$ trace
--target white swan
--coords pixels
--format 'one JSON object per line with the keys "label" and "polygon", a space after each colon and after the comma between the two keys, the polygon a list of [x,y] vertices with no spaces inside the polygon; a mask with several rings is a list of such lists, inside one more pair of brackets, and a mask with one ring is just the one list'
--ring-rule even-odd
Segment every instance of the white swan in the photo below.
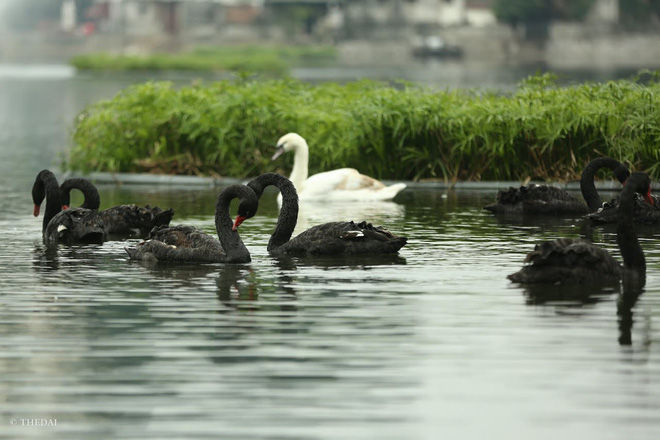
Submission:
{"label": "white swan", "polygon": [[[308,169],[309,147],[304,138],[296,133],[288,133],[280,138],[277,143],[277,150],[271,159],[274,160],[282,154],[289,151],[294,151],[294,162],[293,169],[289,178],[295,186],[300,200],[322,200],[327,201],[340,200],[344,201],[353,200],[389,200],[406,187],[402,182],[388,186],[373,178],[359,173],[355,168],[343,168],[316,174],[308,177]],[[278,196],[278,202],[281,202],[281,196]]]}

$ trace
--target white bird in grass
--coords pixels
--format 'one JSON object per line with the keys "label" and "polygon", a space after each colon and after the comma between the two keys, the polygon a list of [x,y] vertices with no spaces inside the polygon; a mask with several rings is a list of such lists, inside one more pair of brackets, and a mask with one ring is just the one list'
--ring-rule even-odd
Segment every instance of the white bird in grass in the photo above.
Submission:
{"label": "white bird in grass", "polygon": [[[277,143],[277,150],[271,159],[274,160],[282,154],[289,151],[294,151],[294,162],[293,169],[289,178],[294,185],[300,200],[351,201],[391,200],[402,190],[407,186],[403,183],[399,183],[388,186],[373,178],[359,173],[355,168],[343,168],[316,174],[308,177],[309,146],[303,137],[296,133],[288,133],[280,138]],[[281,203],[281,196],[278,196],[278,203]]]}

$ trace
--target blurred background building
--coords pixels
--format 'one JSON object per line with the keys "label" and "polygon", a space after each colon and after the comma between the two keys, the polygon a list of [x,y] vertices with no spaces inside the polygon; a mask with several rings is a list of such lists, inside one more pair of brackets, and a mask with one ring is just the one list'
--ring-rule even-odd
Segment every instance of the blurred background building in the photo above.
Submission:
{"label": "blurred background building", "polygon": [[316,42],[337,45],[347,61],[405,63],[414,48],[447,53],[459,54],[467,61],[503,60],[525,62],[541,61],[562,66],[602,63],[618,66],[653,65],[660,63],[660,0],[545,0],[533,2],[524,0],[51,0],[1,0],[0,59],[33,58],[43,49],[43,55],[67,57],[75,53],[102,50],[127,53],[142,53],[154,51],[175,51],[194,46],[263,42],[309,43]]}

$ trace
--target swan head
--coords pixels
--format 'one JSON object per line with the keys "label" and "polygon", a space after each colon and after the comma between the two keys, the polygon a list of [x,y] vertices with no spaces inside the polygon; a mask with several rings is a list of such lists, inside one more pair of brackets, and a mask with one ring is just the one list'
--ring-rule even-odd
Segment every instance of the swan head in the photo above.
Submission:
{"label": "swan head", "polygon": [[255,204],[254,200],[245,199],[239,204],[238,209],[237,216],[232,226],[232,231],[236,231],[241,224],[246,220],[253,217],[256,213],[259,204]]}
{"label": "swan head", "polygon": [[40,206],[45,198],[46,196],[45,186],[42,180],[46,170],[42,170],[37,176],[32,188],[32,196],[34,207],[33,214],[36,218],[40,212]]}
{"label": "swan head", "polygon": [[308,147],[304,138],[298,134],[291,132],[293,133],[288,133],[281,137],[277,142],[276,151],[271,160],[274,160],[284,153],[289,151],[296,150],[302,146]]}

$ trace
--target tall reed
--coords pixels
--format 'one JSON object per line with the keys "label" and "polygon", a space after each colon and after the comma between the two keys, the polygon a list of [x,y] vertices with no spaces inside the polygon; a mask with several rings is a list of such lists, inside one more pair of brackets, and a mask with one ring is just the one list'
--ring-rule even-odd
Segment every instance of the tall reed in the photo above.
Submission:
{"label": "tall reed", "polygon": [[505,95],[467,90],[434,91],[408,84],[391,85],[370,81],[309,85],[293,79],[261,81],[235,80],[175,89],[169,82],[152,82],[130,87],[108,101],[99,102],[84,110],[76,120],[72,147],[67,165],[71,169],[115,171],[150,171],[237,176],[249,176],[275,169],[278,165],[269,162],[275,140],[284,133],[295,130],[310,143],[310,169],[314,172],[341,167],[354,167],[377,178],[470,180],[489,179],[574,179],[588,160],[599,155],[609,155],[660,177],[660,85],[654,81],[644,85],[632,79],[558,88],[547,74],[525,80],[513,94]]}

